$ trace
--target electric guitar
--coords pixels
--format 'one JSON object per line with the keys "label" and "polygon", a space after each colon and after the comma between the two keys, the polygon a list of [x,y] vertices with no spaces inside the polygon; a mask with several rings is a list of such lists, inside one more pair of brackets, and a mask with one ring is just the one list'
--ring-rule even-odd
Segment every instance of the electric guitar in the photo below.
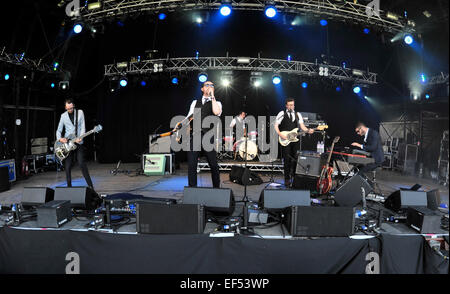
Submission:
{"label": "electric guitar", "polygon": [[331,148],[326,164],[323,168],[320,175],[319,179],[317,183],[317,188],[320,195],[327,193],[331,190],[332,184],[332,179],[331,177],[333,172],[333,168],[329,166],[330,160],[331,160],[331,156],[333,153],[334,145],[339,141],[340,137],[338,136],[333,139],[333,140]]}
{"label": "electric guitar", "polygon": [[163,133],[159,134],[150,135],[150,140],[153,141],[159,138],[170,136],[176,133],[176,139],[179,144],[181,140],[181,135],[180,137],[179,132],[183,125],[185,121],[191,121],[193,117],[193,115],[192,115],[188,117],[187,117],[177,124],[174,129],[168,132]]}
{"label": "electric guitar", "polygon": [[[294,129],[290,131],[283,131],[280,133],[284,135],[288,138],[286,139],[282,139],[280,135],[279,138],[279,142],[282,146],[286,146],[290,144],[292,142],[298,142],[300,136],[307,133],[301,130],[300,132],[298,128],[296,128]],[[328,125],[321,125],[314,129],[316,131],[322,131],[326,129],[328,129]]]}
{"label": "electric guitar", "polygon": [[60,142],[59,140],[54,143],[54,151],[56,156],[61,162],[69,156],[70,152],[71,152],[77,148],[75,141],[79,139],[82,139],[94,133],[98,133],[102,130],[102,126],[101,125],[97,125],[93,129],[78,137],[77,136],[76,138],[74,134],[69,134],[71,135],[67,136],[68,142],[64,143]]}

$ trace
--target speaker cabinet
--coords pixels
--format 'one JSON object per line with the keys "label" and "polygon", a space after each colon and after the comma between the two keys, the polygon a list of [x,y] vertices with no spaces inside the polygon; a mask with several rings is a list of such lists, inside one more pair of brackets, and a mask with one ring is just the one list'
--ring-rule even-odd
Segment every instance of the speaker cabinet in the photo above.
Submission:
{"label": "speaker cabinet", "polygon": [[197,204],[205,206],[206,210],[208,211],[226,214],[230,215],[233,213],[235,206],[235,199],[232,190],[228,188],[218,188],[196,187],[185,187],[184,190],[183,200],[183,204]]}
{"label": "speaker cabinet", "polygon": [[323,165],[325,165],[325,159],[320,155],[322,154],[311,152],[300,152],[298,156],[297,164],[296,169],[296,174],[299,175],[309,176],[320,177],[321,170]]}
{"label": "speaker cabinet", "polygon": [[290,190],[270,189],[266,189],[261,192],[259,201],[260,205],[266,209],[271,210],[282,210],[288,207],[293,206],[310,206],[311,203],[310,192],[309,190]]}
{"label": "speaker cabinet", "polygon": [[0,192],[6,191],[10,189],[9,172],[9,170],[7,166],[4,166],[0,167]]}
{"label": "speaker cabinet", "polygon": [[353,235],[355,224],[354,216],[355,212],[355,208],[349,207],[310,207],[294,206],[287,209],[285,222],[289,231],[292,236],[311,237],[331,237],[348,236]]}
{"label": "speaker cabinet", "polygon": [[403,190],[399,190],[394,192],[386,199],[384,204],[386,208],[396,212],[405,211],[409,207],[428,207],[428,200],[427,193],[421,191]]}
{"label": "speaker cabinet", "polygon": [[71,201],[71,208],[79,208],[83,209],[92,210],[96,209],[101,203],[101,201],[97,193],[88,187],[56,187],[54,196],[54,200],[67,200]]}
{"label": "speaker cabinet", "polygon": [[256,174],[255,173],[250,171],[250,169],[242,167],[237,166],[233,166],[230,172],[230,181],[242,185],[258,185],[263,183],[262,179]]}
{"label": "speaker cabinet", "polygon": [[22,197],[22,201],[21,202],[23,206],[34,206],[44,204],[48,202],[53,201],[54,197],[54,190],[50,188],[46,187],[25,187],[23,191]]}
{"label": "speaker cabinet", "polygon": [[437,214],[433,211],[425,207],[407,207],[407,225],[422,234],[435,233],[439,232],[441,224],[441,216]]}
{"label": "speaker cabinet", "polygon": [[369,182],[366,177],[362,175],[356,174],[347,180],[339,187],[337,189],[334,196],[336,202],[339,206],[352,207],[356,206],[361,200],[362,202],[362,197],[363,193],[368,194],[373,190]]}
{"label": "speaker cabinet", "polygon": [[205,227],[205,220],[206,220],[204,208],[202,205],[194,204],[177,204],[169,205],[138,202],[137,205],[137,219],[136,224],[138,233],[155,234],[202,234]]}

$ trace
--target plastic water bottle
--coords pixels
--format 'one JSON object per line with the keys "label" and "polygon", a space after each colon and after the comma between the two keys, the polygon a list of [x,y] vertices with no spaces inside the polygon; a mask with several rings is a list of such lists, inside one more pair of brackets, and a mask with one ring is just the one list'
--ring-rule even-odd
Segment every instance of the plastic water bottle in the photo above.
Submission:
{"label": "plastic water bottle", "polygon": [[317,143],[317,153],[321,153],[321,143],[319,140]]}
{"label": "plastic water bottle", "polygon": [[355,218],[359,218],[367,213],[365,210],[361,210],[360,212],[360,210],[356,210],[355,214]]}

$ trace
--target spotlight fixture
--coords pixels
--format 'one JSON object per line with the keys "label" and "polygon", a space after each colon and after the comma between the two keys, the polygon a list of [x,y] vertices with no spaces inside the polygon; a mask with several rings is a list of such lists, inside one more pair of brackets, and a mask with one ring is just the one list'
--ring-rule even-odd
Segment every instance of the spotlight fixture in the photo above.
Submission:
{"label": "spotlight fixture", "polygon": [[73,32],[76,34],[82,33],[80,32],[84,29],[83,28],[81,24],[75,24],[74,28],[73,26]]}
{"label": "spotlight fixture", "polygon": [[340,92],[341,91],[341,87],[339,86],[337,86],[336,89],[337,92]]}
{"label": "spotlight fixture", "polygon": [[353,87],[353,91],[355,94],[359,94],[361,92],[361,88],[359,86],[355,86]]}
{"label": "spotlight fixture", "polygon": [[328,23],[327,20],[323,19],[321,20],[320,21],[320,25],[323,26],[327,26]]}
{"label": "spotlight fixture", "polygon": [[423,85],[424,84],[427,82],[427,78],[425,74],[423,73],[421,73],[420,76],[420,81]]}
{"label": "spotlight fixture", "polygon": [[63,90],[63,91],[68,89],[69,87],[69,81],[63,81],[59,82],[59,89]]}
{"label": "spotlight fixture", "polygon": [[55,83],[51,83],[50,86],[51,88],[55,88]]}
{"label": "spotlight fixture", "polygon": [[126,87],[128,83],[128,81],[126,77],[122,77],[119,82],[119,85],[122,87]]}
{"label": "spotlight fixture", "polygon": [[407,45],[411,45],[414,41],[414,40],[411,34],[406,34],[404,37],[404,41]]}
{"label": "spotlight fixture", "polygon": [[203,72],[202,72],[198,74],[198,79],[200,83],[203,83],[207,81],[208,77],[207,73]]}
{"label": "spotlight fixture", "polygon": [[369,34],[370,33],[370,29],[368,28],[364,28],[363,30],[364,34]]}
{"label": "spotlight fixture", "polygon": [[223,71],[221,75],[221,85],[224,87],[228,87],[232,84],[233,78],[233,72],[231,71]]}
{"label": "spotlight fixture", "polygon": [[250,82],[253,87],[258,88],[262,85],[262,72],[251,72]]}
{"label": "spotlight fixture", "polygon": [[197,17],[195,21],[197,22],[195,23],[201,24],[203,21],[201,17]]}
{"label": "spotlight fixture", "polygon": [[221,5],[219,9],[221,15],[223,16],[227,16],[231,14],[232,8],[231,4],[227,3],[225,3]]}
{"label": "spotlight fixture", "polygon": [[274,5],[266,5],[265,10],[265,15],[270,18],[272,18],[276,16],[277,12],[277,11]]}
{"label": "spotlight fixture", "polygon": [[281,76],[277,74],[276,74],[272,76],[272,83],[275,85],[277,85],[281,83]]}
{"label": "spotlight fixture", "polygon": [[6,81],[10,79],[10,75],[9,74],[5,74],[4,77],[5,82]]}
{"label": "spotlight fixture", "polygon": [[179,81],[178,77],[174,76],[172,77],[171,78],[171,82],[172,84],[176,85],[180,82]]}
{"label": "spotlight fixture", "polygon": [[166,14],[162,13],[161,12],[158,16],[159,20],[164,20],[166,18]]}
{"label": "spotlight fixture", "polygon": [[306,89],[308,86],[309,85],[305,82],[301,82],[303,83],[301,84],[302,88]]}
{"label": "spotlight fixture", "polygon": [[427,100],[430,99],[430,94],[425,94],[425,97]]}

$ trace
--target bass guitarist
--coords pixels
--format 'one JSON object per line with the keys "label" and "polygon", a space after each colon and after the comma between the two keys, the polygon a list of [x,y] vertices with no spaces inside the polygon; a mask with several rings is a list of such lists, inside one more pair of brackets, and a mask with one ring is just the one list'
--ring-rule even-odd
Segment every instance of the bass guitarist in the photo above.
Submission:
{"label": "bass guitarist", "polygon": [[[306,127],[304,123],[303,119],[300,113],[295,111],[295,102],[293,98],[287,98],[285,104],[286,110],[278,112],[276,119],[274,127],[276,131],[281,138],[285,140],[288,138],[280,132],[285,131],[289,131],[296,128],[300,128],[301,130],[310,134],[314,133],[314,130]],[[295,163],[297,151],[299,150],[300,144],[299,142],[292,142],[286,146],[281,146],[282,154],[284,161],[284,166],[285,186],[290,187],[291,180],[291,176],[295,167]]]}
{"label": "bass guitarist", "polygon": [[[56,133],[57,140],[62,143],[67,143],[68,141],[67,136],[73,134],[77,137],[83,135],[85,132],[85,120],[83,111],[80,109],[75,109],[74,101],[70,98],[65,99],[65,107],[66,111],[61,116]],[[71,178],[71,170],[74,159],[74,153],[76,152],[76,157],[81,169],[83,175],[89,187],[94,190],[93,184],[86,164],[84,158],[84,148],[82,139],[78,139],[74,142],[79,146],[75,151],[71,152],[64,162],[64,166],[66,174],[67,187],[72,187]],[[62,136],[63,127],[65,130],[65,137]]]}

